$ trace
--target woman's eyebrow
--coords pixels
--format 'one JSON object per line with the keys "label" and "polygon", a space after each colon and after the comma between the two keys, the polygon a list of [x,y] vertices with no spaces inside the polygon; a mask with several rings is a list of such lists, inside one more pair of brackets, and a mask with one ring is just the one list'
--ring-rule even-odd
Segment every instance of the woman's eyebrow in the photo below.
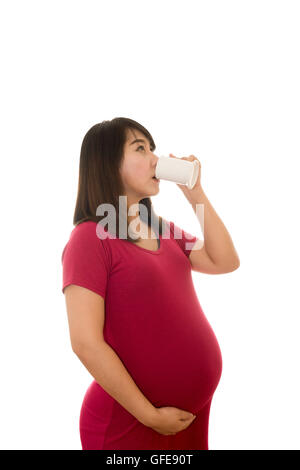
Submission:
{"label": "woman's eyebrow", "polygon": [[[143,139],[138,139],[134,140],[133,143],[132,141],[130,145],[131,145],[137,142],[142,142],[146,143],[147,142]],[[149,144],[150,146],[150,143]]]}

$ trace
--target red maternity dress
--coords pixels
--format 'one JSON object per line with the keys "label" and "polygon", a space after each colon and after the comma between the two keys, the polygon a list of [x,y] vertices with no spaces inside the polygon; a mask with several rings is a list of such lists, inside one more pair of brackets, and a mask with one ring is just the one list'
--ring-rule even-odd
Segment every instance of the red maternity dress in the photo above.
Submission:
{"label": "red maternity dress", "polygon": [[168,229],[159,238],[159,248],[154,252],[120,238],[104,238],[106,231],[100,223],[86,221],[74,227],[62,254],[63,274],[63,289],[70,284],[82,286],[102,296],[105,300],[105,323],[103,332],[105,340],[115,351],[140,390],[155,407],[172,406],[197,414],[191,425],[174,435],[163,435],[141,423],[105,391],[94,379],[83,397],[79,423],[82,450],[194,450],[208,450],[208,431],[210,407],[213,395],[221,377],[222,367],[221,351],[213,330],[203,312],[193,285],[189,256],[192,245],[198,239],[166,220]]}

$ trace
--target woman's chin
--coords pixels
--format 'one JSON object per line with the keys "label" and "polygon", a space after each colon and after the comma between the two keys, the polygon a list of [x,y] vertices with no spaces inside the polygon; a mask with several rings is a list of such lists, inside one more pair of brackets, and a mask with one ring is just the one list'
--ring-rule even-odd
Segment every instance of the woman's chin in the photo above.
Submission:
{"label": "woman's chin", "polygon": [[152,185],[154,188],[155,192],[158,192],[159,191],[160,181],[161,180],[152,179]]}
{"label": "woman's chin", "polygon": [[154,195],[158,193],[159,193],[159,187],[158,187],[152,191],[151,194]]}

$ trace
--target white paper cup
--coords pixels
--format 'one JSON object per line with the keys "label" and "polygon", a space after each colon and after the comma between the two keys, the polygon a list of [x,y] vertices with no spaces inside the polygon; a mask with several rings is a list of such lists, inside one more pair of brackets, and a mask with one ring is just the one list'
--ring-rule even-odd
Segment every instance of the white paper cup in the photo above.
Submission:
{"label": "white paper cup", "polygon": [[174,182],[178,184],[186,185],[189,190],[193,188],[198,178],[199,172],[199,164],[198,159],[192,162],[178,158],[171,157],[161,156],[157,162],[155,173],[156,178],[170,181]]}

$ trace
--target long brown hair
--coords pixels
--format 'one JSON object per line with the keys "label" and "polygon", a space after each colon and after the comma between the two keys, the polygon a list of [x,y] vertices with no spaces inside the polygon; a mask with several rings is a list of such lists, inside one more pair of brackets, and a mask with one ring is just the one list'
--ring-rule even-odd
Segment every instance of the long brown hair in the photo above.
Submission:
{"label": "long brown hair", "polygon": [[[124,187],[120,173],[121,164],[124,154],[124,147],[126,140],[126,133],[127,129],[136,129],[143,133],[150,142],[150,146],[153,151],[156,147],[154,140],[148,130],[143,126],[137,122],[131,119],[122,117],[117,117],[111,120],[106,120],[92,126],[85,135],[82,142],[80,156],[78,186],[76,204],[73,219],[73,224],[77,225],[86,221],[91,220],[98,223],[106,216],[102,215],[96,215],[96,211],[98,206],[103,203],[108,203],[114,206],[116,213],[116,237],[119,232],[119,217],[122,219],[126,214],[119,214],[119,196],[125,195]],[[147,219],[143,219],[143,211],[140,210],[140,218],[150,227],[152,217],[152,228],[161,235],[165,228],[165,219],[159,216],[157,216],[153,208],[151,198],[147,197],[139,201],[139,209],[143,204],[147,210]],[[137,242],[141,239],[134,239],[127,233],[127,240],[133,242]],[[128,233],[128,219],[126,211],[127,231]]]}

